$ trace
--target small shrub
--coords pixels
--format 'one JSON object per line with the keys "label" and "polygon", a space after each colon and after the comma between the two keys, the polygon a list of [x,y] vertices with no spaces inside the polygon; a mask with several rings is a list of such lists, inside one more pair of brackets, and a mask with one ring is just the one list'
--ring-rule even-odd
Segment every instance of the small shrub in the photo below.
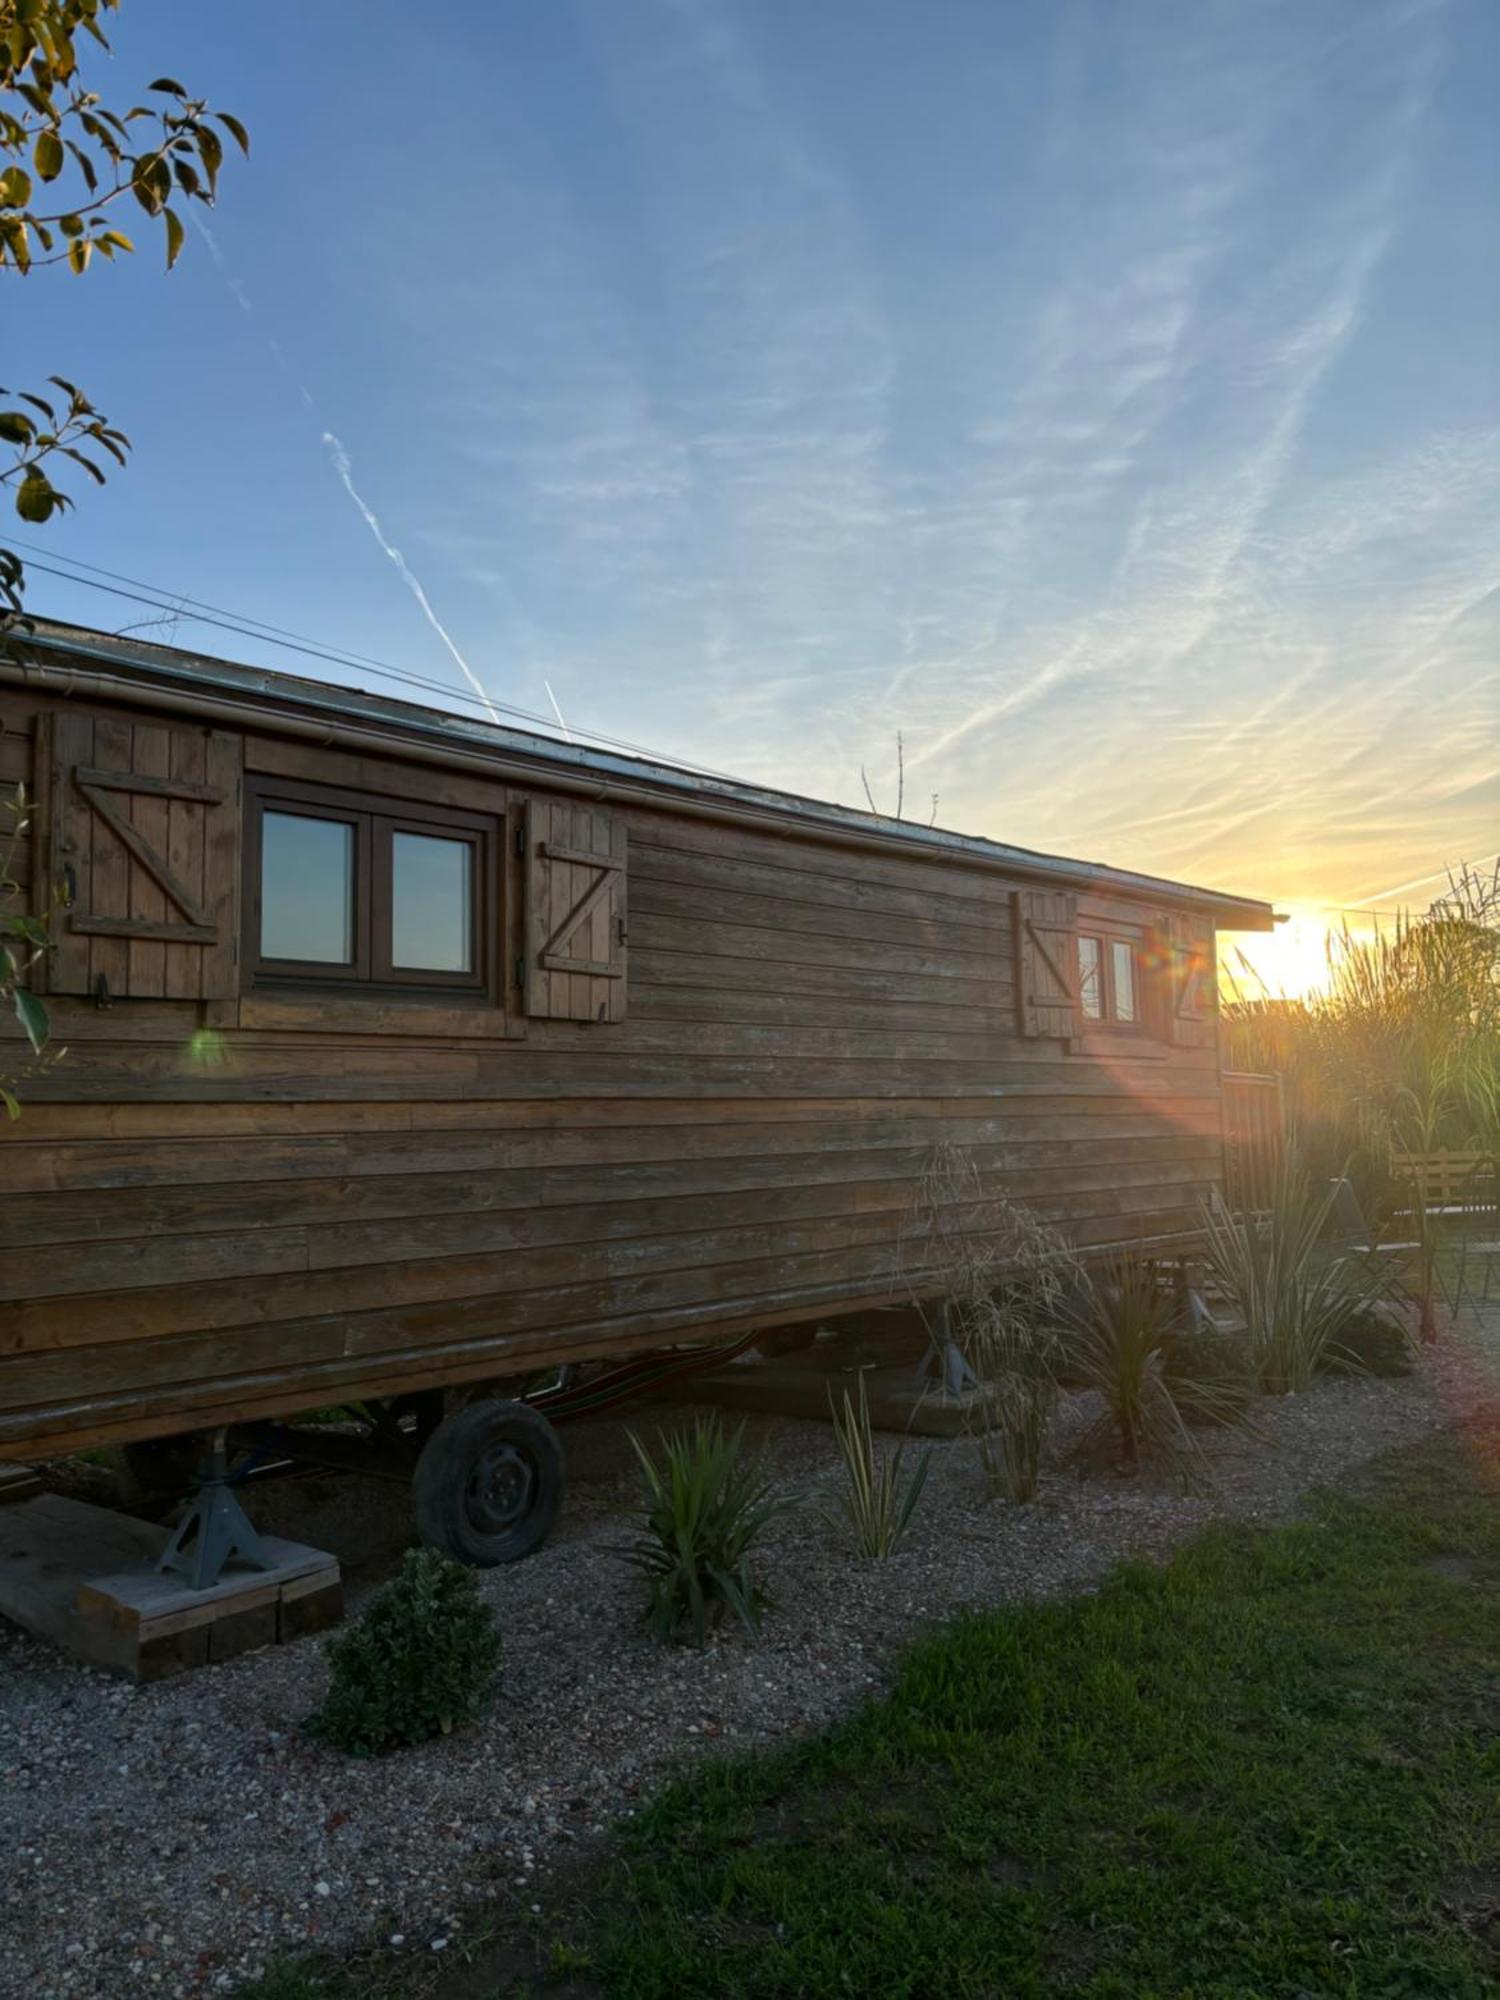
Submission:
{"label": "small shrub", "polygon": [[1208,1382],[1168,1371],[1174,1340],[1182,1332],[1180,1300],[1157,1263],[1137,1249],[1121,1250],[1086,1273],[1082,1289],[1068,1305],[1065,1345],[1072,1374],[1104,1399],[1105,1411],[1080,1440],[1074,1455],[1086,1461],[1109,1455],[1126,1471],[1149,1465],[1173,1475],[1184,1486],[1200,1488],[1208,1483],[1206,1460],[1188,1425],[1187,1411],[1232,1425],[1243,1421],[1233,1397]]}
{"label": "small shrub", "polygon": [[1415,1365],[1413,1342],[1406,1326],[1396,1314],[1376,1303],[1360,1308],[1343,1326],[1337,1339],[1325,1350],[1322,1365],[1326,1372],[1360,1374],[1390,1378],[1410,1375]]}
{"label": "small shrub", "polygon": [[832,1407],[833,1427],[847,1478],[836,1521],[848,1532],[856,1553],[863,1558],[884,1558],[890,1555],[903,1537],[920,1498],[930,1470],[931,1450],[925,1449],[904,1485],[901,1477],[905,1448],[904,1443],[891,1452],[879,1453],[875,1443],[863,1371],[859,1374],[857,1404],[845,1389],[841,1409]]}
{"label": "small shrub", "polygon": [[307,1724],[313,1734],[354,1755],[377,1755],[446,1733],[477,1718],[488,1702],[500,1654],[500,1641],[491,1612],[480,1597],[474,1572],[430,1550],[408,1550],[398,1574],[375,1594],[360,1621],[327,1644],[331,1680],[325,1702]]}
{"label": "small shrub", "polygon": [[773,1499],[758,1462],[745,1455],[743,1425],[728,1436],[717,1419],[699,1420],[691,1432],[683,1430],[663,1440],[659,1462],[632,1432],[631,1440],[646,1480],[648,1505],[638,1540],[618,1553],[646,1576],[648,1583],[647,1621],[664,1641],[690,1634],[694,1644],[704,1645],[708,1628],[730,1611],[750,1637],[758,1636],[760,1612],[767,1600],[753,1578],[749,1552],[768,1521],[789,1502]]}

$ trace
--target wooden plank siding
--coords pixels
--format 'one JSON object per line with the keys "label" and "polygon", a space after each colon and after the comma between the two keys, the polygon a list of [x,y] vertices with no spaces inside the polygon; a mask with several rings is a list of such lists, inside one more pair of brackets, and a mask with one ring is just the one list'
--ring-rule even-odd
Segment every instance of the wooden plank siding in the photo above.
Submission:
{"label": "wooden plank siding", "polygon": [[[0,1456],[23,1456],[601,1354],[873,1304],[892,1297],[901,1224],[934,1144],[971,1148],[986,1192],[1022,1199],[1086,1246],[1136,1237],[1181,1244],[1223,1166],[1217,1049],[1144,1033],[1071,1039],[1018,1031],[1015,881],[926,852],[879,854],[635,804],[569,810],[565,800],[541,815],[558,850],[627,856],[629,957],[624,977],[554,970],[555,1007],[583,1018],[475,1016],[450,1033],[440,1009],[304,1002],[267,1027],[252,1004],[204,1000],[190,950],[144,936],[112,941],[129,995],[105,1007],[62,993],[49,1000],[66,1060],[28,1087],[23,1118],[0,1139]],[[512,830],[547,792],[330,750],[252,729],[242,744],[245,770],[493,813]],[[94,739],[134,727],[133,770],[202,783],[216,740],[98,709]],[[162,795],[143,795],[134,820],[181,878],[201,884],[216,823]],[[63,705],[0,690],[0,784],[32,778],[37,715]],[[623,900],[590,916],[579,962],[598,967],[623,950]],[[558,859],[546,919],[554,926],[592,881],[587,866]],[[518,917],[524,870],[507,837],[506,907]],[[1145,932],[1161,911],[1093,897]],[[127,914],[150,921],[150,885],[136,880]]]}

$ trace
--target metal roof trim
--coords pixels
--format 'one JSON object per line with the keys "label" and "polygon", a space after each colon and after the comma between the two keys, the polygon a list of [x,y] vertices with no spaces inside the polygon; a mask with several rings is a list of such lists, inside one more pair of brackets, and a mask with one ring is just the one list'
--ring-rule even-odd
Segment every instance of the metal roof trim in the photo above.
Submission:
{"label": "metal roof trim", "polygon": [[573,743],[344,686],[148,643],[122,644],[106,633],[35,617],[23,644],[44,657],[34,664],[18,661],[22,673],[34,677],[49,653],[87,661],[122,674],[121,696],[128,699],[131,677],[146,676],[160,684],[211,691],[242,708],[271,704],[266,721],[273,729],[278,706],[343,724],[362,724],[468,752],[514,760],[596,778],[602,790],[637,788],[669,804],[674,797],[702,809],[715,804],[816,831],[824,837],[902,846],[964,862],[1157,900],[1186,903],[1221,914],[1220,928],[1271,930],[1275,918],[1268,901],[1023,848],[941,828],[916,825],[754,784],[700,773],[669,763]]}

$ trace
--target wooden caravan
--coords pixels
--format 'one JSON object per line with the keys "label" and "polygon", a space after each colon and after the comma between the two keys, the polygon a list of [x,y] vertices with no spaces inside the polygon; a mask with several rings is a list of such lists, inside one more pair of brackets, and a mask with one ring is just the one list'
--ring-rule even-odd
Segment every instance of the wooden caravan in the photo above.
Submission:
{"label": "wooden caravan", "polygon": [[17,857],[36,913],[53,912],[54,946],[39,981],[66,1057],[23,1086],[24,1113],[0,1139],[0,1458],[30,1458],[446,1388],[852,1311],[890,1300],[899,1221],[935,1143],[969,1148],[989,1186],[1025,1200],[1085,1245],[1132,1239],[1181,1249],[1224,1165],[1214,931],[1270,929],[1266,904],[901,823],[181,651],[42,622],[0,662],[0,784],[24,783],[34,803],[32,837]]}

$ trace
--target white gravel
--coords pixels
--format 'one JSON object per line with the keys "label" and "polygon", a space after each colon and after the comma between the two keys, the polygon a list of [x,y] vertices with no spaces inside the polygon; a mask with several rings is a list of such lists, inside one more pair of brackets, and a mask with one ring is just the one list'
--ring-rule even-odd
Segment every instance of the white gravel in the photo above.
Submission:
{"label": "white gravel", "polygon": [[[843,1550],[816,1503],[837,1478],[831,1436],[822,1423],[752,1419],[778,1481],[812,1500],[770,1528],[762,1568],[774,1601],[758,1646],[730,1637],[701,1653],[658,1645],[639,1624],[639,1580],[610,1555],[637,1489],[621,1422],[569,1431],[571,1498],[554,1540],[529,1562],[482,1577],[505,1634],[500,1696],[483,1727],[379,1762],[357,1763],[307,1741],[298,1729],[324,1688],[323,1648],[315,1639],[144,1688],[82,1669],[8,1626],[0,1627],[0,1995],[6,2000],[110,2000],[223,1993],[282,1953],[395,1933],[424,1954],[454,1934],[494,1882],[516,1885],[624,1812],[699,1747],[764,1744],[818,1727],[883,1684],[898,1649],[923,1625],[960,1608],[1085,1589],[1125,1555],[1163,1553],[1218,1515],[1267,1521],[1288,1514],[1309,1485],[1337,1484],[1371,1456],[1449,1421],[1494,1376],[1469,1337],[1404,1381],[1327,1380],[1308,1396],[1256,1406],[1266,1437],[1257,1443],[1205,1433],[1218,1481],[1212,1498],[1192,1498],[1140,1481],[1049,1472],[1033,1506],[986,1504],[973,1450],[961,1443],[937,1446],[930,1483],[907,1543],[886,1563],[858,1563]],[[405,1533],[402,1497],[362,1481],[265,1489],[261,1523],[300,1530],[345,1555],[388,1558]],[[1083,1398],[1065,1398],[1053,1455],[1090,1414]],[[1475,1338],[1500,1352],[1500,1313]]]}

